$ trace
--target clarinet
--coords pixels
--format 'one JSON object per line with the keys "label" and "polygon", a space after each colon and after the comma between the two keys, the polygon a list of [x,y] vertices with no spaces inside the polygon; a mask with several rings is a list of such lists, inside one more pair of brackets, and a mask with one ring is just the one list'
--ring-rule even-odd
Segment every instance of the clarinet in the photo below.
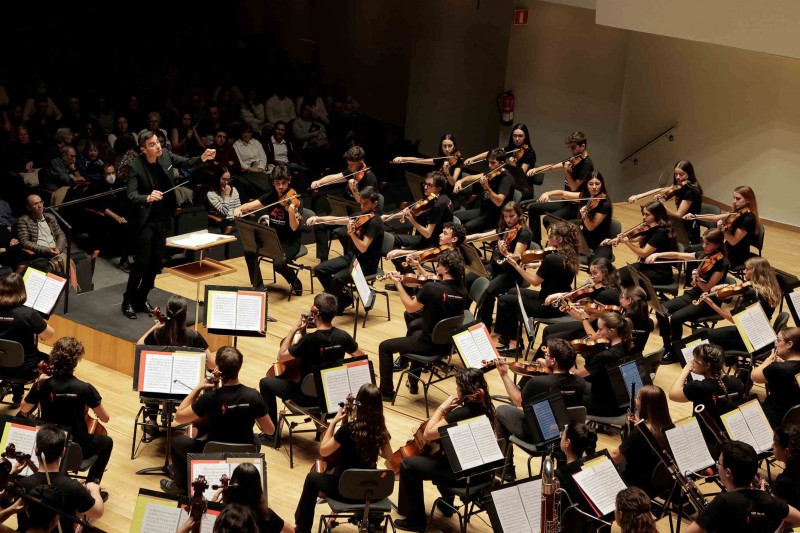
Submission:
{"label": "clarinet", "polygon": [[[695,407],[694,411],[705,424],[712,433],[719,444],[722,444],[730,440],[726,433],[722,431],[720,427],[705,408],[705,405],[701,404]],[[772,493],[771,487],[767,481],[762,476],[758,471],[751,483],[751,488],[758,490],[762,490],[762,484],[764,491],[770,494]]]}
{"label": "clarinet", "polygon": [[559,533],[561,530],[560,515],[561,517],[560,483],[555,474],[555,460],[551,457],[546,457],[543,462],[542,467],[542,486],[541,505],[542,505],[540,529],[541,533]]}
{"label": "clarinet", "polygon": [[699,489],[695,483],[682,473],[674,460],[672,456],[658,440],[643,420],[641,420],[635,424],[643,435],[654,452],[664,464],[672,476],[679,485],[690,503],[698,513],[702,512],[708,505],[704,495]]}

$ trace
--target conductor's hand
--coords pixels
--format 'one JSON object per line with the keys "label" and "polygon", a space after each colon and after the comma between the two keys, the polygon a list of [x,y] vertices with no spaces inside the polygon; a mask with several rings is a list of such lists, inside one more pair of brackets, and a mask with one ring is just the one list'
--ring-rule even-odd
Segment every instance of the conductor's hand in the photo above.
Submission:
{"label": "conductor's hand", "polygon": [[163,198],[163,194],[162,192],[157,190],[153,190],[147,197],[146,201],[149,203],[162,200]]}
{"label": "conductor's hand", "polygon": [[202,155],[201,156],[201,160],[204,162],[215,159],[216,154],[216,150],[214,149],[206,149]]}

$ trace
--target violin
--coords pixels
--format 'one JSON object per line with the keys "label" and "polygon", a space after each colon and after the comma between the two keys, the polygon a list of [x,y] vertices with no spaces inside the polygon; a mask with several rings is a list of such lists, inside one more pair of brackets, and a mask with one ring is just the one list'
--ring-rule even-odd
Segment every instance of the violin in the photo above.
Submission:
{"label": "violin", "polygon": [[[548,255],[559,251],[556,247],[549,246],[541,250],[526,250],[519,255],[518,261],[520,265],[526,265],[541,261]],[[498,264],[502,264],[510,258],[516,258],[512,253],[497,261]]]}
{"label": "violin", "polygon": [[189,514],[194,523],[191,530],[192,533],[200,533],[202,524],[203,517],[207,511],[207,501],[204,495],[205,491],[209,488],[208,482],[206,481],[205,476],[199,475],[192,483],[193,494],[189,506]]}
{"label": "violin", "polygon": [[587,339],[579,339],[571,341],[570,343],[577,355],[588,356],[594,355],[607,349],[610,347],[610,340],[605,338],[600,338],[595,340]]}
{"label": "violin", "polygon": [[371,213],[366,213],[353,217],[350,222],[350,228],[353,228],[347,232],[352,233],[355,229],[359,228],[364,225],[375,216],[375,212],[369,212]]}
{"label": "violin", "polygon": [[451,167],[455,166],[458,162],[458,161],[461,157],[461,153],[458,149],[457,151],[452,154],[451,154],[447,160],[448,165]]}
{"label": "violin", "polygon": [[595,197],[591,200],[585,205],[585,212],[589,212],[595,209],[599,206],[600,202],[607,198],[607,193],[601,193]]}
{"label": "violin", "polygon": [[215,484],[210,487],[214,490],[221,490],[223,495],[227,492],[229,488],[236,486],[236,484],[231,484],[229,476],[223,473],[219,480],[219,484]]}
{"label": "violin", "polygon": [[[106,428],[101,424],[99,420],[90,414],[90,408],[86,406],[84,417],[89,435],[107,435],[108,433]],[[54,376],[54,367],[50,362],[42,360],[38,362],[37,366],[40,374],[51,376]]]}
{"label": "violin", "polygon": [[576,302],[582,298],[586,295],[591,293],[598,289],[594,285],[591,281],[584,285],[574,290],[563,295],[555,300],[553,304],[557,308],[561,302]]}
{"label": "violin", "polygon": [[280,203],[284,208],[288,208],[291,204],[298,210],[302,204],[299,198],[298,194],[293,188],[289,188],[281,197]]}
{"label": "violin", "polygon": [[[456,245],[452,244],[434,248],[421,251],[416,256],[416,261],[420,263],[430,261],[434,261],[438,260],[438,255],[447,250],[452,250],[456,249]],[[403,261],[401,266],[408,266],[408,261]],[[414,254],[408,254],[411,255],[416,255]]]}
{"label": "violin", "polygon": [[640,236],[645,233],[651,229],[656,227],[659,225],[657,222],[647,223],[644,222],[624,232],[619,234],[616,239],[623,237],[634,238]]}
{"label": "violin", "polygon": [[369,168],[366,164],[362,162],[362,168],[355,172],[351,173],[350,179],[354,180],[356,184],[360,183],[364,177]]}
{"label": "violin", "polygon": [[[415,456],[436,457],[442,450],[439,443],[429,441],[424,437],[425,429],[430,420],[429,418],[417,428],[412,438],[408,440],[406,444],[397,449],[386,463],[389,468],[393,469],[395,473],[399,473],[401,461],[407,457]],[[467,402],[484,402],[486,392],[482,389],[478,389],[474,393],[466,395],[454,401],[451,405],[451,409],[461,405]]]}
{"label": "violin", "polygon": [[588,151],[585,150],[581,153],[573,156],[569,158],[563,162],[563,166],[566,174],[567,174],[571,177],[574,166],[578,164],[588,157]]}
{"label": "violin", "polygon": [[420,215],[428,211],[433,207],[435,202],[439,196],[434,193],[429,193],[426,198],[418,201],[411,207],[410,211],[415,217]]}
{"label": "violin", "polygon": [[[412,273],[408,273],[406,274],[402,274],[401,279],[401,283],[405,286],[415,288],[420,286],[429,281],[441,281],[441,278],[437,275],[423,275]],[[375,277],[378,281],[382,281],[390,277],[390,273]],[[394,275],[400,275],[400,272],[393,272]]]}
{"label": "violin", "polygon": [[586,303],[583,307],[584,311],[590,314],[601,314],[605,312],[614,312],[618,314],[623,315],[625,309],[618,305],[608,304],[604,304],[594,301]]}
{"label": "violin", "polygon": [[[506,362],[509,369],[515,374],[523,376],[535,376],[552,374],[553,371],[551,367],[545,365],[541,365],[537,363],[530,363],[521,361]],[[484,367],[496,366],[498,359],[492,359],[494,360],[483,361],[481,362]]]}
{"label": "violin", "polygon": [[697,278],[704,278],[708,274],[716,263],[721,260],[724,259],[724,255],[722,251],[719,251],[704,258],[703,262],[697,270],[695,278],[694,278],[691,283],[692,287],[697,286]]}
{"label": "violin", "polygon": [[667,200],[673,197],[685,186],[689,183],[688,180],[676,184],[669,187],[663,190],[659,193],[656,196],[658,200]]}
{"label": "violin", "polygon": [[743,294],[748,288],[752,287],[752,283],[749,280],[742,283],[734,285],[725,285],[718,289],[706,292],[700,295],[697,299],[692,301],[692,305],[697,305],[704,299],[708,297],[715,297],[720,301],[725,301],[735,296]]}
{"label": "violin", "polygon": [[514,152],[513,157],[518,161],[522,158],[529,147],[527,144],[524,144],[521,146]]}
{"label": "violin", "polygon": [[730,232],[731,228],[733,222],[742,216],[746,214],[751,212],[749,208],[745,207],[740,210],[736,211],[730,212],[723,221],[722,226],[724,232]]}

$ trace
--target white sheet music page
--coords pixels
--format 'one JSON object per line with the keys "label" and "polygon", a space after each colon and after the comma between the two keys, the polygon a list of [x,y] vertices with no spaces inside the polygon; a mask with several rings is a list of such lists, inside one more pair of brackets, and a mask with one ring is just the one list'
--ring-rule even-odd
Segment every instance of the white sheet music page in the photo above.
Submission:
{"label": "white sheet music page", "polygon": [[322,379],[324,396],[327,408],[327,413],[336,412],[339,408],[338,404],[345,401],[347,397],[351,392],[347,366],[341,366],[322,370],[321,375]]}
{"label": "white sheet music page", "polygon": [[794,309],[796,314],[800,315],[800,287],[796,287],[793,291],[789,293],[789,298],[790,302]]}
{"label": "white sheet music page", "polygon": [[163,504],[152,502],[147,502],[141,526],[140,533],[163,533],[166,531],[176,531],[184,519],[188,518],[188,514],[184,512],[172,502],[166,502]]}
{"label": "white sheet music page", "polygon": [[743,416],[757,444],[755,448],[758,453],[765,452],[771,450],[773,446],[773,431],[758,399],[754,399],[739,406],[739,409]]}
{"label": "white sheet music page", "polygon": [[482,368],[481,360],[482,358],[479,348],[471,331],[472,330],[468,329],[457,334],[452,337],[458,351],[464,363],[467,368]]}
{"label": "white sheet music page", "polygon": [[481,357],[478,368],[482,367],[482,361],[492,361],[500,358],[500,356],[488,330],[485,325],[486,324],[481,323],[471,327],[470,329]]}
{"label": "white sheet music page", "polygon": [[[35,443],[37,428],[25,425],[8,422],[5,426],[2,440],[0,446],[4,451],[9,444],[14,444],[17,451],[31,455],[31,460],[38,469],[39,461],[35,453]],[[31,475],[33,471],[28,465],[19,474],[23,476]]]}
{"label": "white sheet music page", "polygon": [[266,293],[259,291],[239,291],[236,303],[235,317],[235,330],[242,331],[264,332],[264,328],[266,309]]}
{"label": "white sheet music page", "polygon": [[575,481],[601,513],[605,515],[614,511],[616,495],[622,490],[627,488],[610,459],[604,456],[598,459],[586,463],[581,471],[573,475]]}
{"label": "white sheet music page", "polygon": [[542,483],[540,478],[516,485],[519,490],[528,521],[534,533],[538,533],[540,529],[541,515],[542,507],[541,503]]}
{"label": "white sheet music page", "polygon": [[684,473],[689,472],[695,472],[713,465],[714,461],[709,452],[698,421],[695,416],[676,423],[676,427],[670,429],[665,432],[668,444],[679,470]]}
{"label": "white sheet music page", "polygon": [[173,359],[171,354],[158,354],[150,352],[142,352],[141,357],[145,358],[143,387],[140,392],[162,393],[169,394],[172,390],[172,371]]}
{"label": "white sheet music page", "polygon": [[207,329],[235,330],[237,323],[237,301],[238,297],[236,292],[230,291],[210,290],[208,293],[208,312]]}
{"label": "white sheet music page", "polygon": [[774,343],[776,339],[776,335],[763,309],[759,303],[754,303],[738,314],[734,315],[734,321],[743,339],[751,352],[759,349]]}
{"label": "white sheet music page", "polygon": [[744,442],[751,445],[754,449],[758,450],[758,444],[745,420],[743,413],[739,409],[735,409],[727,413],[721,415],[721,419],[730,439]]}
{"label": "white sheet music page", "polygon": [[180,352],[176,351],[173,355],[172,360],[172,374],[171,393],[176,394],[189,394],[200,382],[204,375],[204,369],[206,365],[206,358],[205,353],[191,352]]}
{"label": "white sheet music page", "polygon": [[30,267],[25,270],[23,277],[27,298],[23,305],[33,308],[37,298],[42,289],[47,278],[46,274],[43,272]]}
{"label": "white sheet music page", "polygon": [[62,291],[66,283],[66,279],[50,273],[48,273],[44,283],[33,307],[34,309],[43,313],[48,314],[53,310]]}
{"label": "white sheet music page", "polygon": [[467,470],[479,466],[483,463],[480,452],[474,439],[472,431],[468,424],[460,424],[447,429],[447,433],[450,438],[453,447],[459,464],[462,470]]}
{"label": "white sheet music page", "polygon": [[366,308],[370,299],[371,289],[365,278],[358,260],[355,260],[353,266],[351,273],[352,278],[356,286],[357,291],[364,307]]}
{"label": "white sheet music page", "polygon": [[372,376],[370,372],[369,361],[365,360],[347,364],[347,374],[351,393],[355,396],[363,384],[372,384]]}
{"label": "white sheet music page", "polygon": [[502,461],[505,457],[499,447],[496,436],[488,417],[484,415],[476,419],[468,424],[472,432],[474,440],[481,455],[483,464],[498,460]]}
{"label": "white sheet music page", "polygon": [[[520,485],[516,485],[492,491],[491,495],[501,526],[503,533],[538,533],[539,529],[539,523],[531,524],[528,517],[523,499],[519,489]],[[535,481],[541,483],[540,479]]]}

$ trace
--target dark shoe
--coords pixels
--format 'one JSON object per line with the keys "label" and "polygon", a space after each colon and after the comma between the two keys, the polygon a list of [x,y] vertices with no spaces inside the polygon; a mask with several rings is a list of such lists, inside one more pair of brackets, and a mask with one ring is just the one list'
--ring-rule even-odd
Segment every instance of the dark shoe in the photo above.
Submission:
{"label": "dark shoe", "polygon": [[398,290],[396,285],[392,283],[387,283],[386,285],[385,283],[384,289],[390,291],[396,291]]}
{"label": "dark shoe", "polygon": [[134,306],[135,311],[140,312],[147,313],[151,317],[153,316],[153,312],[154,308],[149,301],[145,299],[144,301]]}
{"label": "dark shoe", "polygon": [[261,444],[269,447],[275,449],[279,449],[281,446],[281,437],[277,430],[275,434],[269,435],[262,433],[258,434],[258,438]]}
{"label": "dark shoe", "polygon": [[441,513],[444,517],[448,518],[454,516],[454,511],[452,507],[447,503],[440,499],[436,499],[436,507]]}
{"label": "dark shoe", "polygon": [[104,503],[107,502],[109,495],[109,494],[107,491],[103,490],[100,491],[101,498]]}
{"label": "dark shoe", "polygon": [[131,265],[129,260],[127,257],[123,257],[120,261],[118,268],[124,272],[129,273],[131,268]]}
{"label": "dark shoe", "polygon": [[173,480],[162,479],[160,482],[161,489],[166,493],[171,494],[182,494],[186,493],[186,489],[180,488]]}
{"label": "dark shoe", "polygon": [[383,401],[388,402],[393,402],[395,398],[395,394],[394,392],[388,393],[382,391],[381,393],[382,399]]}
{"label": "dark shoe", "polygon": [[668,365],[672,364],[677,363],[679,362],[679,358],[674,353],[670,352],[668,354],[663,357],[660,363],[662,365]]}
{"label": "dark shoe", "polygon": [[138,318],[135,310],[132,304],[127,300],[123,300],[121,307],[121,311],[127,318],[132,319],[136,319]]}
{"label": "dark shoe", "polygon": [[407,519],[403,518],[403,519],[394,520],[394,524],[397,529],[404,531],[421,532],[425,532],[425,524],[416,524],[411,522]]}
{"label": "dark shoe", "polygon": [[398,357],[394,362],[393,367],[393,372],[399,372],[409,367],[409,362],[406,358],[402,357]]}
{"label": "dark shoe", "polygon": [[293,294],[296,296],[302,296],[303,292],[303,286],[301,281],[299,280],[295,280],[292,287]]}
{"label": "dark shoe", "polygon": [[410,379],[406,382],[406,385],[409,390],[410,394],[411,394],[415,395],[419,393],[419,387],[417,382],[412,383]]}

